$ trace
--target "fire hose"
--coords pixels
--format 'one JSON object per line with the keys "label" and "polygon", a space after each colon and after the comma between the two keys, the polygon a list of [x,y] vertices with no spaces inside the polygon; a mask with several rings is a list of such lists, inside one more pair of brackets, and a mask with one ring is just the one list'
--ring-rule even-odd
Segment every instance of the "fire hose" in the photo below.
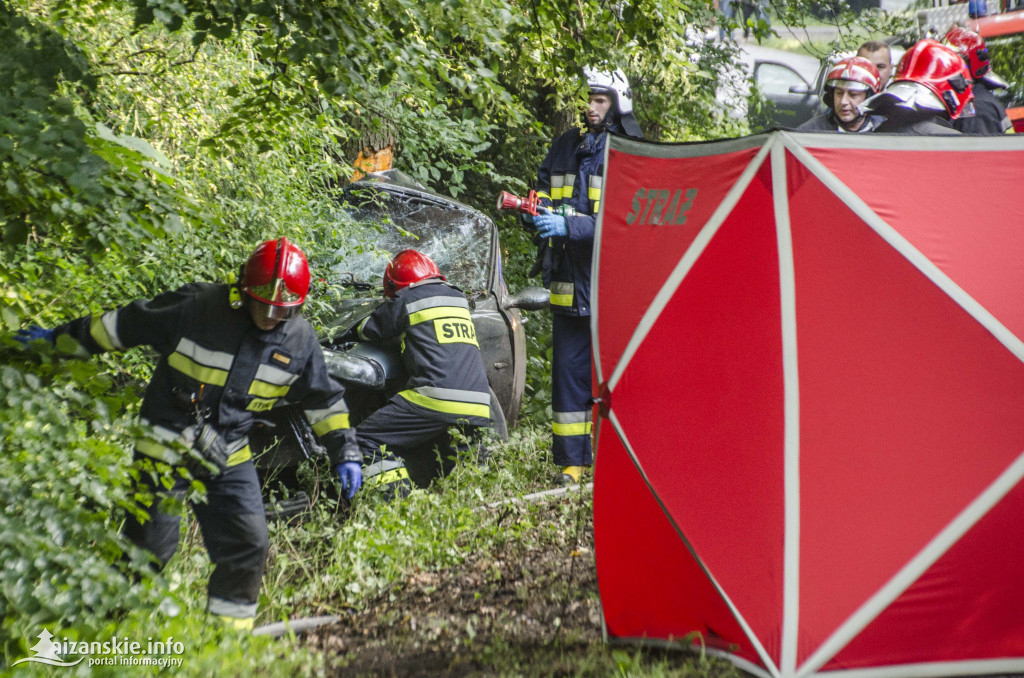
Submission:
{"label": "fire hose", "polygon": [[552,207],[541,205],[536,191],[531,190],[525,198],[503,190],[498,196],[497,205],[497,210],[509,210],[536,216],[540,214],[555,214],[563,216],[574,216],[576,212],[571,205],[560,205]]}

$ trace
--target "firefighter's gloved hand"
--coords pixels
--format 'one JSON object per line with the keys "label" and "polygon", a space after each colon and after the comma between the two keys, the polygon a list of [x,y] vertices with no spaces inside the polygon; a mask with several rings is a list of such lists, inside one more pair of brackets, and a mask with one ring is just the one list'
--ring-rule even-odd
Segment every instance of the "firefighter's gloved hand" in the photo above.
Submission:
{"label": "firefighter's gloved hand", "polygon": [[362,485],[362,469],[360,463],[353,461],[348,461],[337,465],[336,470],[338,474],[341,485],[347,499],[352,499],[357,491]]}
{"label": "firefighter's gloved hand", "polygon": [[534,224],[537,228],[537,234],[543,238],[567,236],[567,229],[566,218],[560,215],[554,214],[542,214],[534,217]]}
{"label": "firefighter's gloved hand", "polygon": [[55,342],[55,335],[54,330],[41,327],[37,325],[32,325],[28,327],[18,330],[15,335],[15,339],[21,343],[27,346],[29,342],[37,340],[47,340],[52,346]]}
{"label": "firefighter's gloved hand", "polygon": [[227,469],[227,462],[229,455],[226,442],[213,426],[208,423],[195,426],[196,435],[193,446],[200,454],[205,461],[211,463],[215,470],[205,469],[207,476],[211,478],[218,476]]}

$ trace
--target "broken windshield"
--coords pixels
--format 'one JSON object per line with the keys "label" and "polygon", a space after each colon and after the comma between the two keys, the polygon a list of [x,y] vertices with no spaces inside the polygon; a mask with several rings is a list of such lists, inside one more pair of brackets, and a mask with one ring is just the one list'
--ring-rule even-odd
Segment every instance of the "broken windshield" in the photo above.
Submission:
{"label": "broken windshield", "polygon": [[350,193],[345,209],[355,222],[348,242],[359,244],[340,252],[341,260],[334,270],[339,274],[352,273],[356,281],[374,283],[374,290],[379,294],[380,279],[389,261],[402,249],[415,249],[430,257],[449,281],[466,292],[486,291],[493,227],[492,222],[481,214],[440,198],[426,194],[395,192],[368,189]]}

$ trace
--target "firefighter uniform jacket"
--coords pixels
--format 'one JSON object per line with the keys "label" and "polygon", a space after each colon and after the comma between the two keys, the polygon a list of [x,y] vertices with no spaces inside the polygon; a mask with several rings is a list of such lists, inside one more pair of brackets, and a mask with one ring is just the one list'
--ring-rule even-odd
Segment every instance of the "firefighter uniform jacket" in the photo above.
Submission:
{"label": "firefighter uniform jacket", "polygon": [[357,327],[360,339],[382,341],[400,339],[404,364],[409,377],[406,388],[397,395],[410,405],[414,411],[429,419],[480,426],[490,426],[490,390],[467,300],[460,290],[438,279],[430,279],[399,290],[394,299],[390,299],[379,307]]}
{"label": "firefighter uniform jacket", "polygon": [[192,283],[149,300],[139,300],[99,316],[86,316],[56,328],[58,349],[82,356],[149,344],[160,356],[141,406],[141,419],[153,427],[154,439],[138,441],[138,452],[173,463],[179,459],[166,443],[174,441],[191,446],[197,409],[225,440],[231,453],[227,466],[235,466],[252,458],[247,435],[260,413],[288,402],[301,402],[308,422],[327,450],[333,463],[361,460],[349,422],[343,387],[328,374],[320,346],[310,324],[300,316],[280,323],[274,330],[263,331],[255,326],[246,308],[231,308],[230,299],[237,289],[224,284]]}
{"label": "firefighter uniform jacket", "polygon": [[874,131],[881,133],[900,134],[910,136],[935,136],[940,135],[944,136],[961,135],[958,131],[954,129],[949,121],[937,116],[933,116],[925,119],[909,122],[904,120],[889,118]]}
{"label": "firefighter uniform jacket", "polygon": [[577,316],[590,316],[590,274],[596,215],[599,209],[603,184],[603,159],[607,134],[603,132],[592,133],[579,128],[573,128],[555,139],[539,170],[536,191],[545,206],[571,205],[577,215],[566,217],[567,236],[539,242],[543,283],[551,292],[550,305],[553,313]]}
{"label": "firefighter uniform jacket", "polygon": [[963,117],[953,121],[954,128],[967,135],[1002,135],[1012,129],[1012,124],[1003,105],[984,81],[979,80],[974,83],[973,88],[976,115]]}
{"label": "firefighter uniform jacket", "polygon": [[[850,133],[842,127],[833,110],[829,109],[826,113],[813,117],[796,128],[797,131],[817,132],[821,131],[845,133]],[[859,128],[854,133],[868,133],[876,130],[879,125],[886,120],[885,118],[877,115],[868,115]]]}

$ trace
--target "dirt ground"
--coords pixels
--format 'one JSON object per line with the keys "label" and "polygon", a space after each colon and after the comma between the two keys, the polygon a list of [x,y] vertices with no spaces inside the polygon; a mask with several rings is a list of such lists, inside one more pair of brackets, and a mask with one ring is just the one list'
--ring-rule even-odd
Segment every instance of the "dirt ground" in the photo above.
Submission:
{"label": "dirt ground", "polygon": [[440,572],[412,572],[405,581],[358,612],[343,616],[337,624],[319,629],[310,640],[338,661],[334,667],[339,676],[458,676],[506,674],[538,675],[538,666],[547,675],[577,675],[576,652],[586,652],[601,641],[601,626],[594,557],[592,522],[587,511],[585,517],[567,530],[548,529],[549,534],[536,539],[510,539],[495,552],[473,553],[459,567]]}
{"label": "dirt ground", "polygon": [[[739,676],[729,663],[713,660],[697,661],[691,652],[629,649],[618,650],[620,662],[624,652],[630,671],[616,664],[616,651],[603,642],[594,553],[592,514],[588,502],[580,502],[583,508],[575,510],[567,524],[563,509],[560,523],[555,520],[556,506],[540,510],[552,514],[549,523],[542,520],[526,535],[508,539],[501,547],[469,556],[460,566],[439,572],[412,571],[404,581],[360,610],[343,616],[338,623],[315,630],[307,639],[329,657],[334,675],[389,677],[452,676],[573,676],[646,675],[645,665],[655,664],[659,675],[698,676]],[[515,509],[498,508],[508,514],[505,519],[516,521]]]}

